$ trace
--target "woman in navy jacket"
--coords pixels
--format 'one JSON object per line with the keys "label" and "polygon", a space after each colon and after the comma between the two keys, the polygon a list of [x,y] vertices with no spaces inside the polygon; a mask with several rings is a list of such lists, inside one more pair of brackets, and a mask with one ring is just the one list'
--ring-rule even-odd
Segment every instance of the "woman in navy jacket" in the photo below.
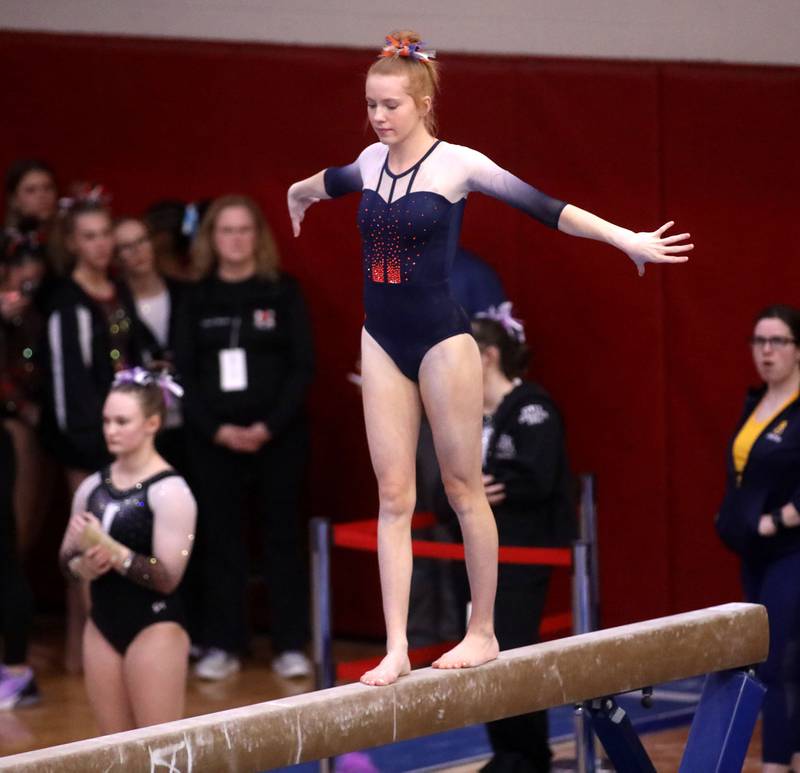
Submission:
{"label": "woman in navy jacket", "polygon": [[800,311],[780,304],[764,309],[757,317],[751,343],[755,366],[765,385],[750,391],[728,454],[727,489],[715,524],[721,539],[741,557],[743,588],[748,601],[766,605],[769,614],[770,649],[767,661],[759,667],[758,674],[767,687],[763,712],[763,749],[764,771],[783,771],[800,768],[800,714],[798,680],[800,673],[800,564],[800,399]]}

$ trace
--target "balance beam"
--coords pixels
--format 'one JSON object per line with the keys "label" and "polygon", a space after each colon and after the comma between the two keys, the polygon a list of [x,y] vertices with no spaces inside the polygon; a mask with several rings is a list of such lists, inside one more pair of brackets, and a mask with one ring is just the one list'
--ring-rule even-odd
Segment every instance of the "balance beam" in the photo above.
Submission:
{"label": "balance beam", "polygon": [[193,771],[259,771],[323,758],[560,705],[584,701],[678,679],[748,666],[765,660],[769,647],[766,609],[758,605],[733,603],[502,652],[498,659],[479,668],[459,670],[419,669],[387,688],[352,684],[2,758],[0,770],[43,773],[162,771],[189,773]]}

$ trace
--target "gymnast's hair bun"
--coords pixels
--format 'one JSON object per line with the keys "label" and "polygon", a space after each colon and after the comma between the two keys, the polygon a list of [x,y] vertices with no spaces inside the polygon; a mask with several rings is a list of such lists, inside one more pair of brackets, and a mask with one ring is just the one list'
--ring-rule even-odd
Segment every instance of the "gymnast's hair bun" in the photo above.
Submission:
{"label": "gymnast's hair bun", "polygon": [[435,51],[426,49],[419,34],[412,30],[395,30],[385,37],[385,45],[379,54],[379,58],[402,58],[431,64],[436,55]]}

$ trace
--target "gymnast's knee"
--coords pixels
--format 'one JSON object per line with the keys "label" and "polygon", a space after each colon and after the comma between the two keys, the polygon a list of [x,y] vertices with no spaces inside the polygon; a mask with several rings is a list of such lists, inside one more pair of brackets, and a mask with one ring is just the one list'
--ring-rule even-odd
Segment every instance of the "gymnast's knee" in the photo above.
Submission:
{"label": "gymnast's knee", "polygon": [[416,502],[416,490],[414,484],[397,481],[388,481],[379,483],[380,518],[389,521],[404,519],[410,519],[413,513]]}
{"label": "gymnast's knee", "polygon": [[460,519],[470,516],[476,509],[483,490],[475,487],[467,478],[456,475],[447,475],[442,477],[445,493],[450,506]]}

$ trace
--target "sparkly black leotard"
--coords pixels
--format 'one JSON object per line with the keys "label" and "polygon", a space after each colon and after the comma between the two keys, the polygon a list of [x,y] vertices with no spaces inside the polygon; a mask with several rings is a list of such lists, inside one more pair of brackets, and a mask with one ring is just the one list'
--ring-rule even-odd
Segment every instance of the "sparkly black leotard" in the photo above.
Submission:
{"label": "sparkly black leotard", "polygon": [[501,168],[484,155],[463,146],[437,141],[414,166],[397,175],[388,168],[388,147],[378,142],[366,148],[350,166],[326,168],[324,178],[327,195],[335,197],[362,189],[358,220],[363,242],[365,328],[410,380],[417,380],[421,362],[428,350],[447,337],[470,332],[469,319],[451,294],[449,279],[468,192],[480,191],[514,205],[554,229],[565,203],[551,198]]}
{"label": "sparkly black leotard", "polygon": [[[104,637],[122,656],[139,632],[148,626],[160,622],[176,622],[185,628],[185,619],[182,605],[177,593],[165,594],[143,586],[112,570],[91,581],[91,619]],[[148,500],[149,489],[161,480],[179,475],[172,469],[153,476],[130,489],[122,491],[112,485],[108,467],[99,474],[99,479],[87,498],[86,509],[98,518],[109,535],[136,553],[146,556],[153,556],[153,526],[154,514]]]}

